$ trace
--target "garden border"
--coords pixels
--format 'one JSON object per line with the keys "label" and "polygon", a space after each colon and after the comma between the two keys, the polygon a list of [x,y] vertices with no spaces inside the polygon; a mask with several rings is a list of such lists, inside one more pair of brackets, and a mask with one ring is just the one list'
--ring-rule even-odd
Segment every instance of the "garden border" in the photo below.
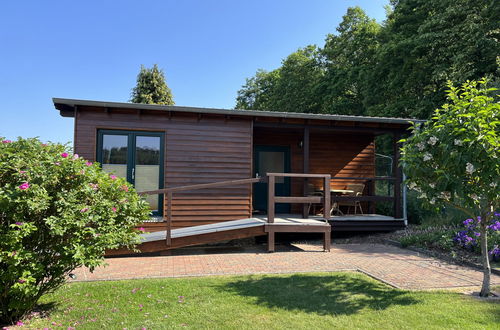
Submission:
{"label": "garden border", "polygon": [[[386,244],[395,246],[400,248],[409,250],[427,255],[433,257],[441,259],[445,261],[456,265],[469,267],[478,270],[482,271],[483,270],[481,265],[472,262],[464,261],[457,260],[445,254],[413,246],[408,246],[404,247],[400,242],[393,240],[385,239]],[[491,268],[491,273],[496,275],[500,275],[500,269]]]}

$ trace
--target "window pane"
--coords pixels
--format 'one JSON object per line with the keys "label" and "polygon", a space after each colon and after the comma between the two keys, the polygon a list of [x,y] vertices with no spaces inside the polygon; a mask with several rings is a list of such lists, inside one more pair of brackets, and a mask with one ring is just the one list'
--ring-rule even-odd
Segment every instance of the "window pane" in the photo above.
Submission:
{"label": "window pane", "polygon": [[[135,187],[138,192],[159,189],[160,161],[160,137],[142,136],[137,136],[136,141],[136,157],[135,180]],[[152,211],[158,210],[158,195],[148,195],[145,199],[150,203],[150,207]]]}
{"label": "window pane", "polygon": [[103,170],[107,172],[112,173],[120,177],[127,178],[127,155],[128,135],[103,135],[102,160],[102,166]]}
{"label": "window pane", "polygon": [[[267,173],[285,173],[285,156],[284,152],[275,152],[261,151],[259,154],[259,161],[258,168],[260,173],[259,174],[263,176]],[[284,177],[276,177],[276,183],[284,183]]]}

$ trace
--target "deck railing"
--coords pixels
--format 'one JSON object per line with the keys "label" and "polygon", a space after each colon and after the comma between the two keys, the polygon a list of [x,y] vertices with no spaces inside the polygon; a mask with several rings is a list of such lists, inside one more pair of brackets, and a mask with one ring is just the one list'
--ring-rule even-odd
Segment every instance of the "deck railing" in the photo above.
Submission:
{"label": "deck railing", "polygon": [[323,203],[323,214],[324,219],[327,224],[330,217],[330,207],[331,199],[320,196],[306,196],[300,197],[278,196],[275,195],[275,187],[276,177],[288,177],[309,179],[310,178],[319,178],[323,179],[323,183],[324,191],[330,191],[330,185],[331,175],[327,174],[317,174],[295,173],[267,173],[268,181],[268,208],[267,213],[268,223],[274,223],[275,213],[275,203],[299,203],[304,204],[319,203]]}
{"label": "deck railing", "polygon": [[[396,218],[400,212],[400,188],[394,186],[394,196],[375,196],[372,185],[368,185],[368,191],[369,195],[359,196],[331,196],[331,198],[324,198],[324,196],[304,196],[300,197],[282,196],[276,196],[275,191],[276,177],[284,177],[310,179],[322,179],[323,192],[330,191],[330,185],[332,181],[352,181],[356,180],[368,182],[383,181],[394,182],[398,181],[393,177],[336,177],[332,178],[330,174],[283,173],[268,173],[263,177],[223,181],[219,182],[181,186],[141,192],[138,194],[147,195],[164,194],[164,202],[166,205],[166,242],[169,247],[171,243],[172,219],[172,201],[175,193],[185,191],[210,188],[224,187],[236,185],[251,184],[259,182],[268,182],[268,200],[267,223],[274,223],[275,215],[275,204],[278,203],[323,204],[323,217],[327,224],[331,217],[330,212],[332,202],[351,201],[368,202],[374,205],[373,202],[390,201],[394,203],[395,214]],[[308,192],[304,191],[304,195]]]}
{"label": "deck railing", "polygon": [[235,180],[231,180],[211,183],[201,184],[182,186],[160,189],[157,190],[140,192],[139,195],[149,195],[164,194],[165,201],[167,210],[166,211],[166,241],[167,247],[171,245],[172,216],[172,206],[173,194],[176,192],[187,191],[201,189],[213,188],[230,186],[234,185],[251,184],[264,181],[264,178],[258,177],[256,178],[252,178]]}

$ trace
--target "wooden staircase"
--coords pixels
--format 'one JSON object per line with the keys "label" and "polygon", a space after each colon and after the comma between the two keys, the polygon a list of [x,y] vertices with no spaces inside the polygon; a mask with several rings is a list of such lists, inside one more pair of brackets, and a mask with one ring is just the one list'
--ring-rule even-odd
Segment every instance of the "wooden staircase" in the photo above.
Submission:
{"label": "wooden staircase", "polygon": [[[172,229],[172,222],[171,207],[174,192],[198,189],[247,184],[264,181],[264,178],[255,178],[177,187],[145,192],[140,194],[165,194],[167,207],[166,221],[167,227],[164,231],[142,234],[142,243],[137,246],[138,252],[132,251],[124,248],[106,251],[106,256],[123,256],[137,253],[158,253],[182,247],[266,235],[268,236],[268,251],[272,253],[275,249],[275,233],[284,232],[315,232],[324,234],[324,250],[329,252],[330,248],[331,227],[328,221],[330,217],[330,199],[318,197],[276,197],[274,190],[275,177],[301,177],[305,178],[318,177],[324,178],[325,191],[331,175],[282,173],[268,173],[265,180],[269,182],[268,201],[268,216],[255,217],[176,229]],[[324,218],[311,219],[288,216],[275,218],[274,207],[276,202],[287,203],[300,203],[305,204],[323,202],[323,210],[327,210],[324,214]]]}

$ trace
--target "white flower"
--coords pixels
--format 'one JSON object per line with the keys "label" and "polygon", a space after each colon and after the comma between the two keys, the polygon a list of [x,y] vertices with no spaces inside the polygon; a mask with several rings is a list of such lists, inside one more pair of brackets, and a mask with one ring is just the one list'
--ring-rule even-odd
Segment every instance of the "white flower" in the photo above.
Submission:
{"label": "white flower", "polygon": [[416,144],[417,147],[419,151],[423,151],[425,148],[425,144],[421,142],[421,143]]}
{"label": "white flower", "polygon": [[419,196],[418,197],[418,198],[423,199],[427,198],[427,195],[424,193],[423,193]]}
{"label": "white flower", "polygon": [[466,171],[468,174],[472,174],[475,170],[474,166],[472,165],[474,164],[468,163],[466,165]]}
{"label": "white flower", "polygon": [[463,144],[463,142],[461,140],[457,139],[455,139],[454,142],[454,144],[458,146],[462,146]]}
{"label": "white flower", "polygon": [[412,182],[408,185],[409,189],[413,189],[412,190],[416,188],[416,186],[417,186],[415,182]]}
{"label": "white flower", "polygon": [[429,187],[434,188],[437,186],[433,183],[431,183],[430,182]]}
{"label": "white flower", "polygon": [[436,201],[435,198],[433,198],[428,202],[431,204],[435,204]]}
{"label": "white flower", "polygon": [[496,188],[497,184],[496,182],[492,182],[491,184],[490,182],[490,187],[495,188]]}
{"label": "white flower", "polygon": [[447,191],[441,193],[441,198],[442,198],[446,200],[452,199],[451,198],[451,192]]}
{"label": "white flower", "polygon": [[437,137],[433,136],[431,137],[430,137],[427,143],[431,145],[435,145],[437,143],[438,139]]}
{"label": "white flower", "polygon": [[470,197],[475,200],[477,201],[479,198],[476,194],[471,194]]}
{"label": "white flower", "polygon": [[431,154],[429,153],[425,153],[423,157],[423,160],[426,161],[431,160],[433,158]]}

